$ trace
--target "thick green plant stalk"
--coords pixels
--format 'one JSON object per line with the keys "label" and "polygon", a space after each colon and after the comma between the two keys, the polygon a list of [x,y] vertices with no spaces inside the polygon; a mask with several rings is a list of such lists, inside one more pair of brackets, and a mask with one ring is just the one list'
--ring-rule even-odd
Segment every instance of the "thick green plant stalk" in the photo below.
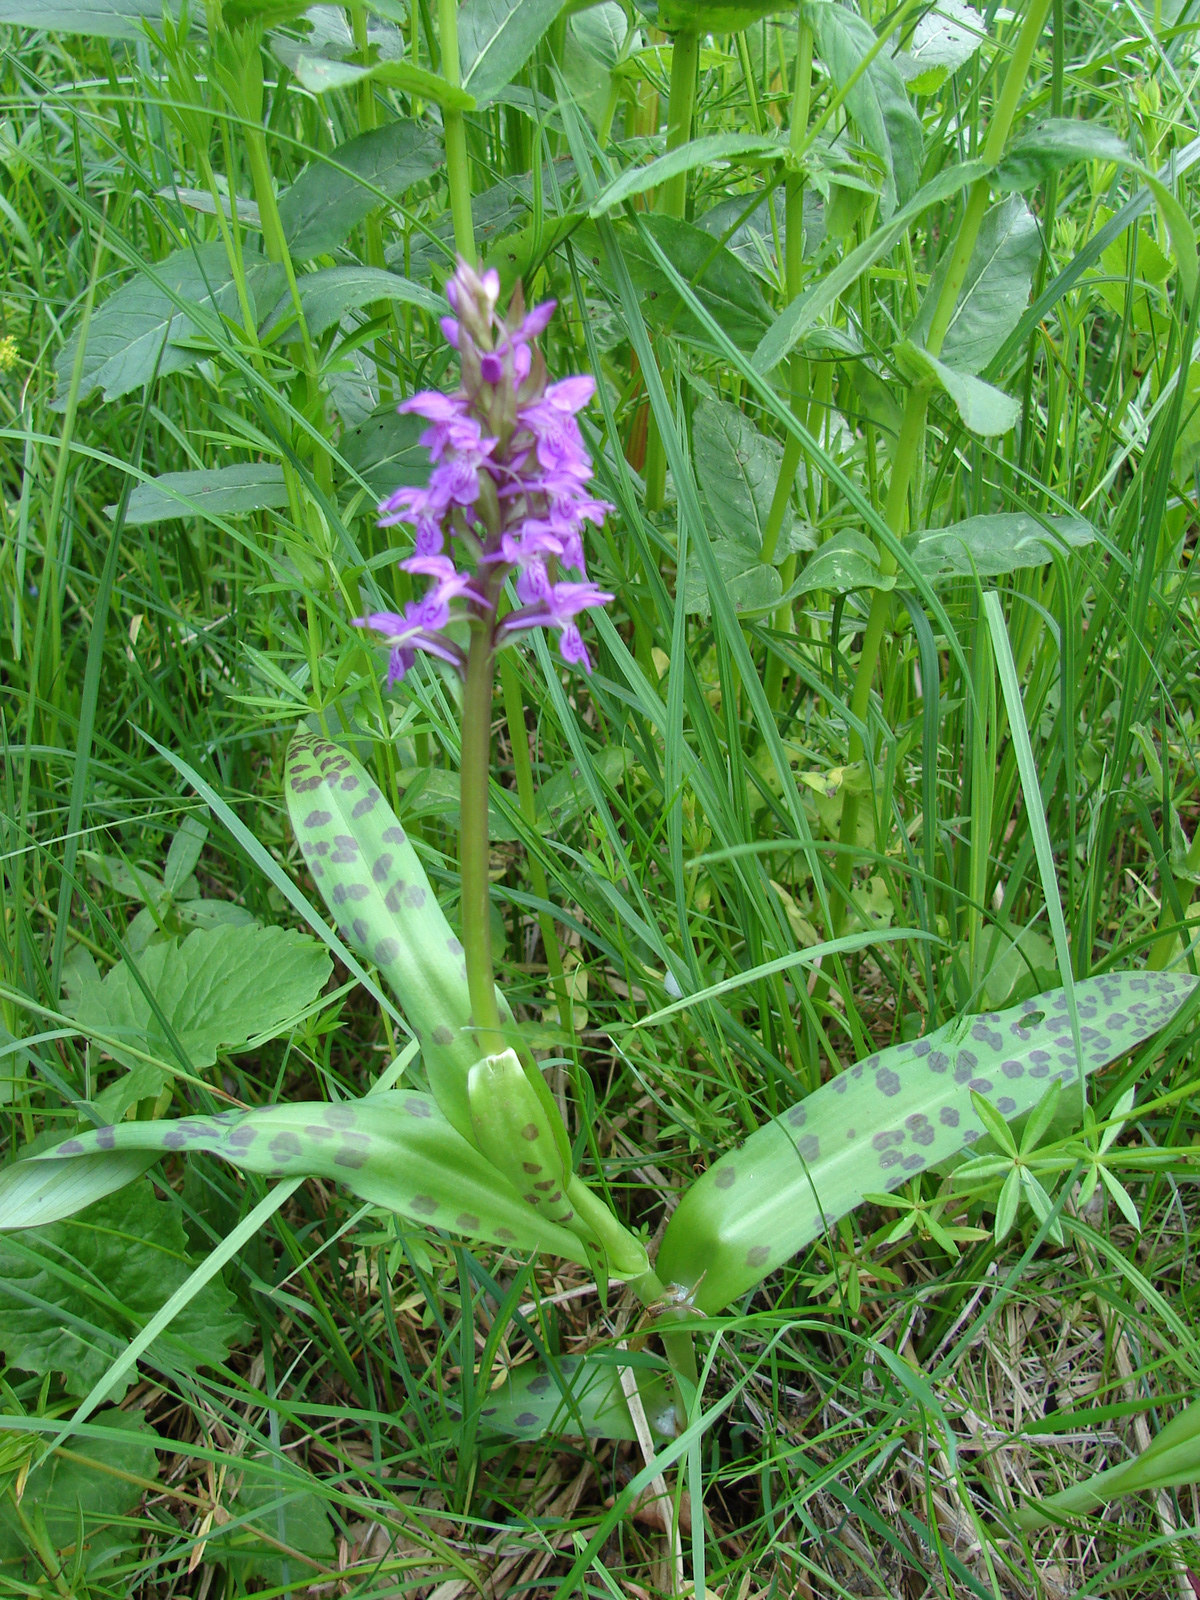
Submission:
{"label": "thick green plant stalk", "polygon": [[[477,254],[472,215],[470,169],[464,117],[462,110],[445,107],[442,114],[450,200],[456,248],[459,255],[472,266],[477,262]],[[438,10],[442,76],[452,90],[461,89],[461,68],[458,31],[458,0],[439,0]]]}
{"label": "thick green plant stalk", "polygon": [[[972,184],[924,347],[935,358],[940,352],[966,276],[990,194],[991,180],[986,174]],[[999,163],[1010,134],[1035,49],[1052,0],[1031,0],[1010,61],[983,151],[983,163],[990,170]],[[913,470],[922,453],[930,387],[916,382],[909,390],[895,451],[883,517],[889,529],[899,537],[905,529],[908,496]],[[866,746],[859,730],[866,722],[876,667],[891,604],[889,590],[874,589],[851,697],[848,761],[853,764],[866,758]],[[842,851],[837,870],[841,882],[848,885],[853,868],[860,800],[857,794],[846,794],[839,833]],[[881,574],[888,579],[896,573],[896,560],[888,548],[878,549]],[[834,907],[835,923],[839,928],[845,913],[844,901]]]}
{"label": "thick green plant stalk", "polygon": [[489,857],[488,790],[491,761],[491,720],[494,673],[494,656],[490,639],[482,628],[472,635],[463,698],[460,779],[460,840],[459,853],[463,941],[466,948],[466,971],[479,1054],[488,1054],[504,1049],[497,1004],[491,936]]}

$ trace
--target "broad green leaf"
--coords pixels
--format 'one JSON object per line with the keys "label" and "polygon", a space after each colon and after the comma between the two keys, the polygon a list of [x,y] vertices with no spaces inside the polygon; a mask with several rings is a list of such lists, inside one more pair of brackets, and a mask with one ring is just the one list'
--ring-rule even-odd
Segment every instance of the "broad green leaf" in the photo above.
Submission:
{"label": "broad green leaf", "polygon": [[768,157],[783,158],[784,148],[777,139],[758,135],[730,133],[705,136],[688,142],[644,166],[627,169],[603,189],[591,206],[588,215],[593,218],[601,216],[628,199],[655,187],[678,175],[700,166],[707,168],[737,160],[761,160]]}
{"label": "broad green leaf", "polygon": [[[540,827],[563,829],[591,810],[593,802],[588,788],[581,780],[581,770],[577,763],[571,763],[557,772],[538,788],[537,799]],[[619,784],[634,758],[624,745],[608,744],[591,756],[591,766],[602,786],[614,788]]]}
{"label": "broad green leaf", "polygon": [[[460,787],[457,774],[436,768],[405,768],[397,772],[397,785],[405,790],[404,816],[413,818],[437,817],[456,831],[460,825]],[[497,842],[512,842],[520,838],[520,833],[495,805],[489,802],[489,838]]]}
{"label": "broad green leaf", "polygon": [[1052,117],[1022,132],[1010,145],[992,176],[993,185],[1002,192],[1027,191],[1039,185],[1053,172],[1078,161],[1097,160],[1127,164],[1132,160],[1127,144],[1116,132],[1098,123]]}
{"label": "broad green leaf", "polygon": [[211,1531],[206,1546],[204,1559],[216,1561],[238,1577],[240,1587],[255,1578],[273,1590],[294,1584],[300,1573],[312,1570],[287,1559],[279,1544],[327,1565],[335,1556],[334,1532],[323,1501],[307,1484],[308,1480],[288,1462],[278,1464],[268,1459],[238,1460],[240,1485],[228,1506],[231,1522]]}
{"label": "broad green leaf", "polygon": [[1198,262],[1195,231],[1188,215],[1169,187],[1152,174],[1143,170],[1143,175],[1154,196],[1167,228],[1172,253],[1179,275],[1181,288],[1188,303],[1194,299],[1200,277],[1200,262]]}
{"label": "broad green leaf", "polygon": [[[0,1346],[10,1364],[38,1375],[60,1373],[69,1393],[83,1395],[106,1373],[114,1357],[192,1272],[179,1205],[158,1200],[149,1181],[138,1181],[68,1220],[0,1237]],[[191,1302],[154,1350],[161,1359],[186,1367],[223,1362],[243,1327],[232,1295],[217,1281],[206,1286]],[[171,1124],[126,1124],[164,1131]],[[118,1400],[133,1377],[112,1396]],[[0,1181],[17,1168],[9,1167]]]}
{"label": "broad green leaf", "polygon": [[[783,446],[763,436],[741,409],[722,400],[704,398],[698,403],[693,416],[693,456],[698,481],[720,532],[756,553],[761,552],[768,516],[782,464]],[[779,561],[803,546],[794,539],[795,516],[788,506],[775,550]]]}
{"label": "broad green leaf", "polygon": [[841,90],[859,73],[843,102],[865,146],[880,159],[885,173],[881,213],[885,221],[912,198],[919,182],[923,148],[923,126],[907,96],[902,77],[890,55],[881,50],[860,74],[862,61],[877,44],[876,35],[868,23],[853,10],[833,0],[807,0],[801,11],[813,30],[817,54],[825,64],[836,87]]}
{"label": "broad green leaf", "polygon": [[412,186],[430,177],[444,158],[429,128],[411,120],[398,120],[362,134],[336,147],[328,156],[312,161],[279,199],[279,212],[292,257],[298,260],[329,253],[344,244],[351,230],[381,203],[377,191],[389,197],[399,197]]}
{"label": "broad green leaf", "polygon": [[[781,195],[776,195],[774,211],[765,198],[746,216],[747,195],[736,193],[695,218],[696,225],[713,238],[724,239],[725,247],[750,270],[774,288],[778,283],[779,264],[786,250],[786,209]],[[803,255],[807,261],[822,245],[826,231],[822,200],[814,185],[808,184],[803,191]],[[862,355],[862,345],[853,330],[832,328],[826,323],[821,330],[837,349],[823,351],[816,345],[806,352]]]}
{"label": "broad green leaf", "polygon": [[912,200],[814,285],[791,302],[775,320],[754,351],[753,364],[757,372],[765,374],[787,356],[805,332],[819,322],[827,311],[861,275],[897,243],[910,224],[932,205],[939,204],[961,189],[967,187],[986,172],[982,162],[973,161],[947,167],[920,190]]}
{"label": "broad green leaf", "polygon": [[301,87],[318,94],[347,89],[369,80],[429,100],[445,109],[472,110],[475,105],[474,97],[460,89],[452,88],[443,77],[402,60],[384,59],[367,65],[299,53],[292,68]]}
{"label": "broad green leaf", "polygon": [[[579,1437],[581,1421],[584,1437],[634,1441],[636,1435],[620,1382],[620,1366],[632,1364],[627,1354],[617,1353],[560,1357],[553,1368],[538,1360],[515,1368],[504,1381],[481,1398],[480,1425],[527,1441],[542,1437]],[[637,1365],[639,1393],[652,1434],[663,1442],[676,1436],[674,1399],[668,1381],[647,1370],[643,1356]],[[564,1393],[563,1384],[570,1390],[570,1404]]]}
{"label": "broad green leaf", "polygon": [[[167,1443],[146,1425],[143,1411],[110,1409],[98,1413],[85,1436],[72,1438],[68,1453],[56,1450],[29,1473],[21,1508],[41,1514],[51,1549],[62,1553],[59,1565],[69,1571],[78,1558],[84,1572],[97,1571],[121,1550],[141,1544],[141,1529],[121,1527],[120,1519],[134,1508],[159,1475],[156,1448]],[[44,1593],[45,1567],[29,1546],[7,1493],[0,1495],[0,1563],[12,1584],[11,1595]],[[76,1547],[82,1520],[84,1544],[81,1554]],[[72,1591],[80,1596],[86,1591],[80,1586]],[[104,1593],[100,1587],[87,1593]]]}
{"label": "broad green leaf", "polygon": [[518,73],[562,8],[563,0],[467,0],[459,12],[459,43],[463,88],[472,96],[477,107],[485,107]]}
{"label": "broad green leaf", "polygon": [[964,0],[936,0],[935,5],[920,18],[913,33],[908,49],[897,54],[896,65],[901,75],[916,93],[931,93],[952,73],[965,64],[976,52],[986,36],[986,25],[983,18]]}
{"label": "broad green leaf", "polygon": [[[604,0],[571,17],[566,32],[560,64],[563,80],[572,98],[597,129],[601,126],[611,95],[619,92],[613,74],[621,59],[629,25],[624,9],[616,0]],[[636,48],[641,34],[635,34],[630,48]]]}
{"label": "broad green leaf", "polygon": [[1005,433],[1014,427],[1020,414],[1019,402],[993,386],[970,374],[951,367],[908,339],[897,345],[896,354],[904,364],[918,373],[920,377],[943,390],[953,402],[965,427],[982,436],[993,436]]}
{"label": "broad green leaf", "polygon": [[342,435],[337,447],[339,454],[350,469],[364,480],[371,494],[378,500],[384,499],[401,486],[425,485],[431,469],[428,450],[418,442],[427,425],[424,419],[411,415],[400,415],[392,405]]}
{"label": "broad green leaf", "polygon": [[[316,999],[332,971],[330,959],[323,945],[290,929],[223,926],[192,931],[180,944],[169,941],[149,946],[138,960],[138,971],[195,1070],[212,1066],[219,1051],[240,1052],[251,1040],[276,1034]],[[121,1080],[97,1100],[100,1109],[116,1121],[133,1101],[159,1092],[168,1079],[168,1072],[121,1048],[124,1043],[167,1064],[173,1059],[173,1049],[140,984],[123,960],[102,979],[83,982],[73,1014],[82,1031],[106,1036],[103,1049],[134,1071],[133,1080]]]}
{"label": "broad green leaf", "polygon": [[[425,287],[397,274],[357,263],[324,269],[297,278],[297,289],[309,333],[314,339],[339,322],[346,312],[379,302],[409,304],[438,317],[446,311],[446,300]],[[281,300],[263,333],[269,333],[272,325],[292,311],[290,296]],[[300,339],[300,329],[293,327],[283,335],[284,342]]]}
{"label": "broad green leaf", "polygon": [[185,816],[169,847],[163,878],[164,888],[169,894],[177,894],[196,867],[208,835],[208,828],[195,817]]}
{"label": "broad green leaf", "polygon": [[[95,37],[145,39],[145,22],[160,26],[163,14],[163,5],[155,0],[46,0],[0,0],[0,24]],[[169,8],[177,16],[176,7]]]}
{"label": "broad green leaf", "polygon": [[[962,289],[942,343],[939,359],[959,372],[978,374],[998,351],[1019,320],[1028,303],[1033,273],[1041,252],[1041,236],[1036,220],[1019,194],[1010,196],[985,214]],[[947,252],[933,277],[909,337],[924,347],[951,257]]]}
{"label": "broad green leaf", "polygon": [[540,1249],[585,1265],[586,1255],[577,1235],[541,1217],[479,1151],[451,1127],[431,1096],[414,1092],[390,1091],[335,1104],[299,1102],[173,1121],[128,1122],[86,1133],[0,1172],[0,1227],[19,1210],[23,1192],[45,1167],[68,1176],[76,1160],[94,1160],[97,1152],[203,1151],[223,1158],[239,1168],[273,1177],[317,1177],[339,1183],[365,1202],[400,1214],[415,1222],[507,1247]]}
{"label": "broad green leaf", "polygon": [[[763,336],[771,316],[754,276],[727,249],[714,249],[714,241],[708,234],[686,222],[659,214],[650,214],[640,218],[640,226],[645,228],[685,280],[693,284],[696,297],[729,337],[742,348],[753,348]],[[678,337],[707,346],[708,336],[663,276],[657,262],[631,222],[616,221],[610,225],[619,242],[623,260],[639,296],[643,315],[651,328],[668,330]],[[582,225],[576,237],[581,265],[611,287],[615,284],[595,224]]]}
{"label": "broad green leaf", "polygon": [[907,536],[904,542],[918,571],[932,580],[969,575],[976,571],[982,576],[995,576],[1048,563],[1056,550],[1065,553],[1089,546],[1097,537],[1095,528],[1083,518],[1072,516],[1037,518],[1025,513],[993,513],[970,518],[942,529],[923,529]]}
{"label": "broad green leaf", "polygon": [[[263,509],[274,509],[287,505],[288,499],[281,466],[268,463],[239,463],[225,467],[167,473],[137,486],[129,496],[125,520],[127,525],[138,526],[176,519],[194,517],[212,519],[228,517]],[[117,508],[113,505],[105,508],[106,515],[114,516]]]}
{"label": "broad green leaf", "polygon": [[[89,325],[79,398],[101,389],[105,400],[113,400],[151,381],[157,368],[160,377],[187,368],[202,358],[200,348],[175,342],[202,332],[201,324],[188,316],[186,308],[192,306],[207,314],[238,314],[238,298],[223,244],[217,243],[181,248],[161,262],[145,268],[97,308]],[[252,307],[258,299],[272,304],[283,284],[282,268],[249,251],[245,253],[246,283]],[[56,361],[58,387],[53,409],[62,410],[73,370],[78,333],[68,340]]]}
{"label": "broad green leaf", "polygon": [[486,249],[487,266],[498,270],[501,281],[501,299],[507,299],[518,281],[531,283],[533,274],[558,246],[576,230],[582,219],[582,213],[571,212],[557,218],[547,216],[514,233],[506,233]]}
{"label": "broad green leaf", "polygon": [[878,551],[869,536],[853,529],[845,529],[836,534],[812,555],[790,591],[793,596],[820,590],[841,595],[855,589],[894,587],[895,577],[884,577],[880,568]]}
{"label": "broad green leaf", "polygon": [[[1069,1084],[1079,1077],[1065,993],[1058,989],[1007,1011],[957,1019],[923,1039],[891,1047],[849,1068],[750,1136],[742,1147],[725,1155],[686,1191],[666,1230],[656,1265],[660,1278],[694,1288],[696,1305],[707,1314],[719,1311],[856,1207],[866,1192],[889,1192],[915,1174],[950,1158],[979,1138],[983,1130],[970,1097],[982,1094],[1007,1121],[1036,1106],[1052,1077]],[[1167,1024],[1191,993],[1197,979],[1149,971],[1099,976],[1075,984],[1086,1074],[1097,1070],[1139,1045]]]}
{"label": "broad green leaf", "polygon": [[[740,540],[717,538],[712,541],[712,553],[723,585],[736,613],[749,617],[773,610],[782,596],[782,584],[777,568],[762,563],[757,553]],[[712,613],[712,599],[700,559],[693,553],[689,558],[685,576],[684,599],[685,612],[707,618]]]}

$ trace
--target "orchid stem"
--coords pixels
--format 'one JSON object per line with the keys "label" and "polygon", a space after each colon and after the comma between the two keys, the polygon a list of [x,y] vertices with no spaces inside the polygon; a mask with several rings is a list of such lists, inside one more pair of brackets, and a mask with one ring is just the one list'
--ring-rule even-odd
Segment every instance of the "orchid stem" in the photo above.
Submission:
{"label": "orchid stem", "polygon": [[460,834],[461,922],[469,993],[481,1054],[497,1054],[506,1047],[496,996],[491,935],[488,796],[494,655],[489,629],[477,628],[472,635],[463,701],[460,772]]}

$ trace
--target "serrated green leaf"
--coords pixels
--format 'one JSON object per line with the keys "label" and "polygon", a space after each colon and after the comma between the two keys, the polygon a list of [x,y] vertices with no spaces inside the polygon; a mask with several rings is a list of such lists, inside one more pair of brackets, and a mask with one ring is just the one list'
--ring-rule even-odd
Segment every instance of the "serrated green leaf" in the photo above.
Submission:
{"label": "serrated green leaf", "polygon": [[[143,1485],[157,1481],[158,1463],[155,1448],[164,1442],[146,1423],[142,1410],[99,1412],[84,1436],[72,1440],[69,1452],[55,1451],[29,1473],[22,1502],[25,1512],[39,1512],[52,1550],[65,1553],[59,1567],[70,1569],[78,1558],[84,1572],[92,1572],[111,1561],[119,1550],[141,1543],[141,1530],[123,1528],[118,1520],[135,1507],[146,1491]],[[29,1546],[8,1495],[0,1495],[0,1563],[14,1586],[10,1593],[40,1593],[46,1569]],[[85,1539],[82,1553],[76,1546],[81,1520]]]}
{"label": "serrated green leaf", "polygon": [[463,88],[471,95],[477,108],[486,107],[521,69],[562,8],[563,0],[467,0],[459,12],[458,29]]}
{"label": "serrated green leaf", "polygon": [[61,1169],[67,1177],[76,1161],[96,1159],[96,1152],[205,1151],[242,1168],[272,1177],[318,1177],[339,1183],[366,1202],[395,1212],[420,1225],[429,1225],[505,1247],[542,1250],[584,1264],[586,1257],[580,1240],[570,1231],[544,1219],[482,1155],[450,1125],[431,1096],[408,1091],[387,1091],[359,1100],[333,1104],[300,1102],[173,1121],[128,1122],[82,1134],[0,1173],[0,1227],[19,1206],[26,1179],[38,1180],[41,1168]]}
{"label": "serrated green leaf", "polygon": [[[1028,302],[1034,270],[1041,252],[1041,237],[1037,222],[1020,195],[1012,195],[985,214],[957,303],[943,340],[939,358],[956,371],[977,374],[988,364],[1020,320]],[[924,347],[951,257],[947,252],[932,278],[909,337]]]}
{"label": "serrated green leaf", "polygon": [[923,126],[909,100],[896,64],[885,50],[876,54],[863,71],[862,63],[878,42],[870,25],[852,9],[830,0],[806,0],[801,11],[813,30],[817,54],[825,64],[837,89],[846,91],[844,105],[865,146],[881,160],[885,174],[881,213],[885,221],[910,200],[919,182],[923,148]]}
{"label": "serrated green leaf", "polygon": [[359,135],[336,147],[328,156],[311,162],[279,199],[279,214],[293,259],[306,259],[331,252],[345,242],[351,230],[381,203],[377,191],[389,197],[399,197],[410,187],[430,177],[444,158],[430,130],[420,123],[402,119]]}
{"label": "serrated green leaf", "polygon": [[[750,617],[770,611],[778,604],[782,593],[782,583],[777,569],[762,562],[756,553],[740,540],[719,538],[712,541],[712,554],[720,576],[719,581],[729,596],[735,613]],[[684,608],[687,613],[708,617],[712,610],[712,601],[708,583],[698,555],[693,553],[689,558],[685,575]]]}
{"label": "serrated green leaf", "polygon": [[[238,298],[224,245],[215,243],[182,248],[161,262],[145,268],[96,309],[89,324],[79,395],[80,400],[99,388],[108,402],[150,382],[157,370],[159,377],[188,368],[200,359],[200,349],[174,341],[205,334],[204,322],[188,316],[188,306],[208,315],[238,313]],[[253,308],[259,299],[272,304],[283,284],[282,268],[247,250],[244,254],[246,288]],[[68,339],[56,362],[58,388],[53,409],[63,409],[74,365],[78,336]]]}
{"label": "serrated green leaf", "polygon": [[[163,521],[192,517],[207,519],[225,518],[263,509],[273,509],[288,505],[288,496],[281,466],[268,463],[239,463],[225,467],[167,473],[137,486],[129,496],[125,519],[127,525],[141,526]],[[106,515],[115,515],[116,505],[105,507]]]}
{"label": "serrated green leaf", "polygon": [[1097,538],[1095,527],[1077,515],[1038,519],[1025,513],[994,513],[966,519],[942,529],[924,529],[908,535],[904,542],[918,571],[932,580],[970,575],[995,576],[1050,562],[1055,551],[1067,552],[1091,545]]}
{"label": "serrated green leaf", "polygon": [[1116,132],[1098,123],[1051,117],[1023,131],[1010,145],[992,176],[993,183],[1001,192],[1028,191],[1044,181],[1050,174],[1078,161],[1095,159],[1108,162],[1130,163],[1132,158],[1125,142]]}
{"label": "serrated green leaf", "polygon": [[[139,1181],[89,1207],[83,1214],[44,1227],[0,1236],[0,1344],[10,1364],[35,1374],[60,1373],[70,1394],[83,1395],[106,1373],[114,1357],[192,1272],[179,1207],[156,1199],[149,1181]],[[173,1323],[171,1331],[154,1349],[159,1358],[184,1368],[223,1362],[243,1326],[232,1295],[218,1282],[208,1284]],[[133,1377],[113,1395],[119,1399]]]}
{"label": "serrated green leaf", "polygon": [[[1003,1012],[959,1019],[921,1040],[891,1047],[851,1067],[749,1137],[743,1147],[722,1157],[685,1193],[666,1230],[656,1266],[660,1277],[695,1288],[698,1308],[712,1314],[746,1291],[859,1204],[867,1191],[890,1191],[914,1174],[954,1156],[983,1133],[970,1094],[981,1093],[1007,1121],[1036,1105],[1052,1076],[1065,1083],[1078,1078],[1065,993],[1060,989]],[[1167,1025],[1197,983],[1191,977],[1149,973],[1106,974],[1075,985],[1087,1073],[1096,1071]]]}
{"label": "serrated green leaf", "polygon": [[924,380],[943,390],[953,402],[965,427],[984,437],[1002,434],[1014,427],[1020,414],[1020,405],[1016,400],[984,381],[966,372],[961,372],[947,365],[919,346],[905,339],[897,348],[897,355]]}
{"label": "serrated green leaf", "polygon": [[[251,1040],[282,1028],[314,1000],[329,977],[332,962],[322,945],[290,929],[225,926],[192,932],[179,944],[168,942],[148,947],[137,964],[140,975],[185,1050],[193,1069],[212,1066],[219,1050],[238,1052]],[[84,982],[74,1016],[79,1027],[123,1041],[163,1062],[171,1061],[174,1050],[126,961],[117,963],[101,982]],[[147,1065],[116,1042],[103,1047],[128,1067],[146,1070]],[[157,1073],[158,1088],[166,1082],[166,1071]]]}

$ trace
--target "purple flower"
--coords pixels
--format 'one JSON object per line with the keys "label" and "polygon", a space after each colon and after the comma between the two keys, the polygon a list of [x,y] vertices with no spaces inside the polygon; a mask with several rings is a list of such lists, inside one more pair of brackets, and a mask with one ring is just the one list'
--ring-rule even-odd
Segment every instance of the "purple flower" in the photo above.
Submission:
{"label": "purple flower", "polygon": [[[595,395],[595,380],[578,374],[550,383],[532,344],[548,325],[556,305],[551,300],[526,311],[519,290],[505,320],[495,313],[501,287],[495,270],[479,274],[461,260],[445,291],[454,315],[441,320],[443,333],[461,359],[461,386],[453,395],[431,390],[411,396],[399,409],[429,422],[421,437],[434,465],[426,486],[398,488],[379,508],[381,526],[404,522],[415,527],[414,553],[400,563],[412,575],[432,580],[427,593],[398,613],[380,612],[359,620],[390,644],[388,686],[402,678],[420,649],[465,670],[464,652],[444,632],[454,622],[487,630],[494,649],[531,627],[550,626],[559,630],[562,659],[590,671],[591,663],[576,620],[582,612],[614,598],[586,579],[583,525],[599,526],[612,507],[589,492],[593,468],[576,419]],[[519,606],[500,621],[497,614],[504,586],[512,577]],[[561,577],[563,569],[574,569],[580,581]]]}

